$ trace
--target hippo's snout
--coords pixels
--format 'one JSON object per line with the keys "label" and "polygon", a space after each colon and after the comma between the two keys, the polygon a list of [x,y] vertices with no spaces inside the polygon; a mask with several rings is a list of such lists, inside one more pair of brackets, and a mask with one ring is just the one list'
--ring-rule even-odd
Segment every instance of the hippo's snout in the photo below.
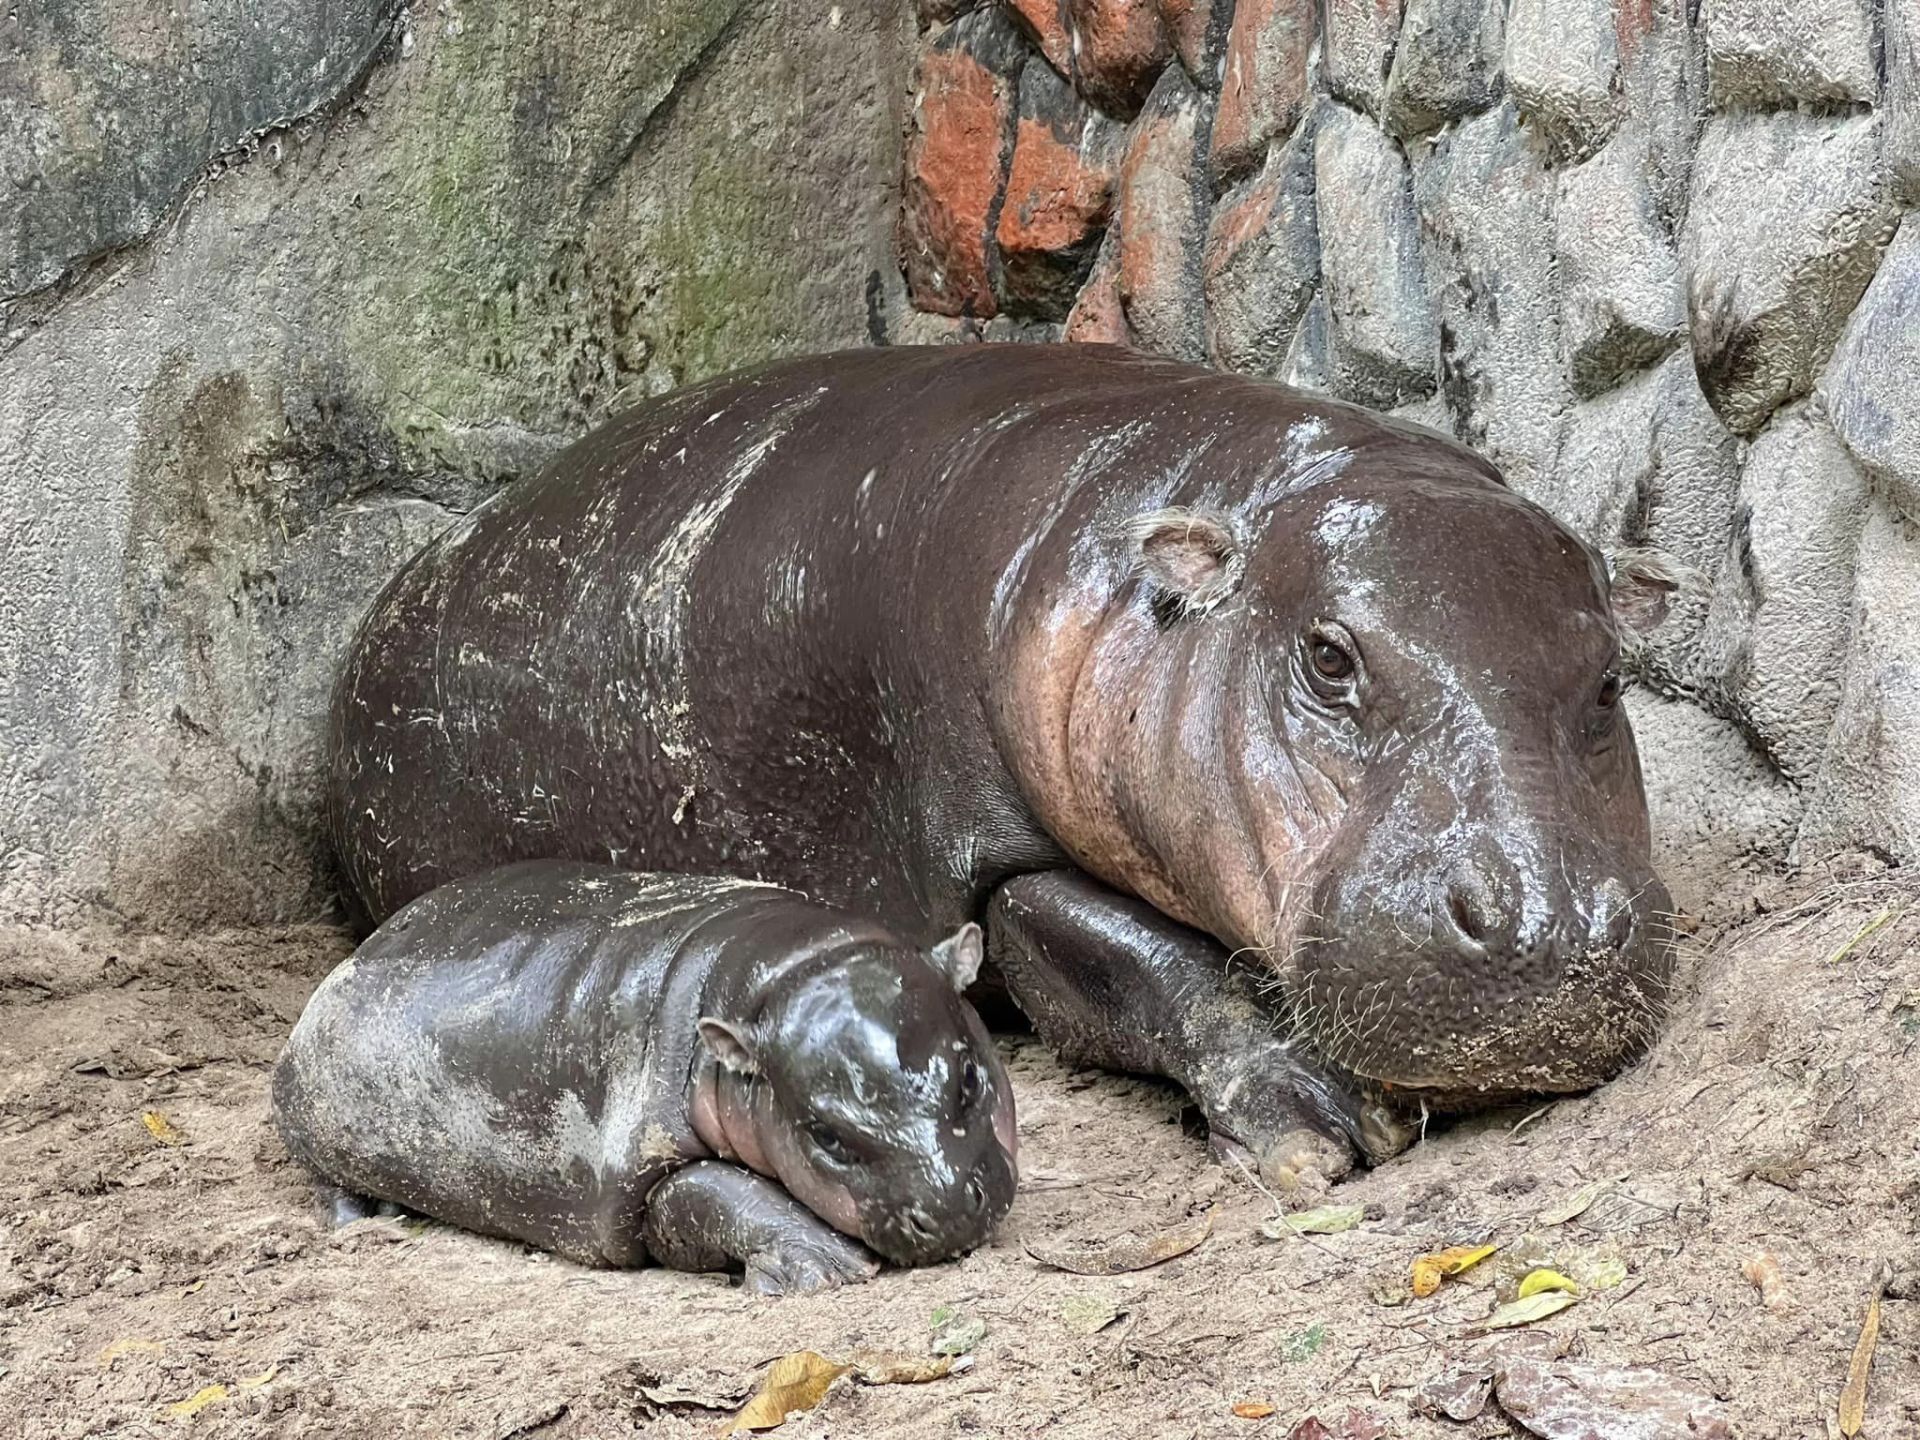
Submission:
{"label": "hippo's snout", "polygon": [[1568,845],[1550,863],[1530,864],[1487,842],[1462,855],[1399,856],[1404,880],[1377,884],[1362,869],[1332,876],[1317,888],[1315,941],[1299,948],[1298,973],[1291,977],[1302,1025],[1331,1057],[1363,1076],[1422,1093],[1436,1108],[1508,1094],[1572,1092],[1600,1084],[1645,1052],[1665,1012],[1672,954],[1663,917],[1672,902],[1651,871],[1628,874],[1606,863],[1608,857]]}
{"label": "hippo's snout", "polygon": [[969,1173],[912,1204],[901,1206],[865,1226],[870,1247],[898,1266],[914,1266],[935,1263],[969,1251],[985,1241],[1010,1209],[1015,1189],[1014,1169],[1001,1152],[984,1157]]}

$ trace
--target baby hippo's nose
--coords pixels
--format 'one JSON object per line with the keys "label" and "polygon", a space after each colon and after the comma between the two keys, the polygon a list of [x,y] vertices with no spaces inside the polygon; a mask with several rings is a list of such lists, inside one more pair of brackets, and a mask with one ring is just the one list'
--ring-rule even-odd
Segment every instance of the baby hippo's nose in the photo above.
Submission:
{"label": "baby hippo's nose", "polygon": [[937,1194],[919,1197],[913,1203],[901,1206],[869,1234],[869,1243],[890,1261],[905,1266],[932,1264],[965,1252],[984,1242],[1011,1206],[1016,1182],[1011,1165],[997,1148]]}
{"label": "baby hippo's nose", "polygon": [[914,1207],[905,1212],[905,1225],[910,1234],[917,1240],[930,1245],[938,1242],[939,1236],[932,1217],[922,1208]]}

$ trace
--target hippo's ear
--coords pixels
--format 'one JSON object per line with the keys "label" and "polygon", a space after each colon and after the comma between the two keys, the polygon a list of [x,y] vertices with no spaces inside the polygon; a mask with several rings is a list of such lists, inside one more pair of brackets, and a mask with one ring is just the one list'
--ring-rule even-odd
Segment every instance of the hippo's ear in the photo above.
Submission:
{"label": "hippo's ear", "polygon": [[931,958],[936,968],[948,978],[956,992],[963,992],[975,982],[984,959],[984,945],[981,926],[970,922],[960,927],[955,933],[932,948]]}
{"label": "hippo's ear", "polygon": [[1676,594],[1685,582],[1686,571],[1670,557],[1654,549],[1620,549],[1607,553],[1612,608],[1617,624],[1632,637],[1639,638],[1648,635],[1666,619]]}
{"label": "hippo's ear", "polygon": [[701,1017],[697,1023],[700,1036],[718,1063],[727,1069],[745,1075],[756,1074],[758,1069],[754,1043],[750,1031],[714,1017]]}
{"label": "hippo's ear", "polygon": [[1157,591],[1156,604],[1168,609],[1174,618],[1205,613],[1237,591],[1245,569],[1245,555],[1230,520],[1221,514],[1172,506],[1137,515],[1127,527],[1137,569],[1149,579]]}

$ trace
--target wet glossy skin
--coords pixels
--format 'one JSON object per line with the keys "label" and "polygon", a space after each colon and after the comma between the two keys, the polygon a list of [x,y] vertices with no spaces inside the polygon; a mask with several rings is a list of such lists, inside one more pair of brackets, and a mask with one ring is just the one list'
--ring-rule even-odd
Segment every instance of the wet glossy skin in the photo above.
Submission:
{"label": "wet glossy skin", "polygon": [[978,970],[981,937],[974,926],[923,954],[867,921],[771,887],[537,862],[482,874],[432,891],[392,918],[316,992],[275,1070],[275,1119],[291,1150],[327,1182],[472,1228],[524,1240],[592,1263],[641,1264],[649,1255],[688,1269],[743,1264],[759,1289],[797,1290],[866,1277],[875,1267],[857,1239],[900,1264],[930,1263],[981,1243],[1014,1197],[1011,1091],[998,1055],[960,992]]}
{"label": "wet glossy skin", "polygon": [[[370,613],[337,692],[332,741],[337,842],[354,899],[376,919],[433,883],[508,859],[540,855],[767,878],[878,916],[924,944],[981,914],[1001,886],[1022,875],[1075,871],[1095,884],[1046,925],[1053,963],[1025,973],[1105,999],[1076,1013],[1117,1033],[1172,1004],[1208,1020],[1155,1065],[1190,1078],[1209,1120],[1258,1151],[1301,1123],[1350,1134],[1325,1075],[1302,1087],[1292,1115],[1247,1113],[1240,1096],[1293,1085],[1308,1060],[1436,1093],[1584,1087],[1637,1054],[1665,986],[1644,796],[1625,719],[1588,733],[1621,632],[1600,560],[1451,440],[1319,397],[1100,347],[1011,346],[881,350],[798,360],[675,394],[611,423],[456,527],[396,580]],[[1221,998],[1223,968],[1120,917],[1129,894],[1267,967],[1276,1021],[1310,1042],[1275,1059],[1259,1022]],[[1350,692],[1323,693],[1306,671],[1329,638],[1352,671]]]}

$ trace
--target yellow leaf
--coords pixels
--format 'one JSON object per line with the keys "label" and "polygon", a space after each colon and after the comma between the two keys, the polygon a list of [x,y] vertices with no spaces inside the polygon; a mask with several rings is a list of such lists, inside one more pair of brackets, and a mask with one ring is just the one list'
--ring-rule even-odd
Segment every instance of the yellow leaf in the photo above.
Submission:
{"label": "yellow leaf", "polygon": [[1877,1289],[1869,1303],[1865,1319],[1850,1361],[1847,1380],[1840,1399],[1838,1419],[1841,1433],[1849,1440],[1859,1432],[1864,1420],[1866,1393],[1869,1374],[1877,1342],[1881,1299]]}
{"label": "yellow leaf", "polygon": [[1240,1419],[1264,1419],[1276,1413],[1274,1405],[1261,1401],[1243,1401],[1234,1404],[1231,1408],[1231,1413]]}
{"label": "yellow leaf", "polygon": [[176,1147],[182,1144],[184,1138],[174,1125],[158,1110],[149,1109],[143,1111],[141,1115],[142,1122],[154,1140],[165,1146]]}
{"label": "yellow leaf", "polygon": [[1628,1273],[1626,1262],[1616,1257],[1594,1261],[1585,1269],[1583,1283],[1586,1290],[1595,1291],[1610,1289],[1624,1282]]}
{"label": "yellow leaf", "polygon": [[1442,1251],[1422,1255],[1413,1262],[1411,1288],[1415,1298],[1425,1298],[1438,1291],[1443,1277],[1460,1274],[1497,1251],[1498,1245],[1454,1246]]}
{"label": "yellow leaf", "polygon": [[1888,924],[1898,913],[1895,908],[1884,908],[1841,946],[1827,961],[1827,965],[1837,965],[1846,959],[1854,950]]}
{"label": "yellow leaf", "polygon": [[205,1387],[186,1400],[170,1404],[165,1408],[168,1414],[179,1419],[190,1419],[211,1405],[225,1401],[230,1397],[227,1387],[221,1384],[213,1384]]}
{"label": "yellow leaf", "polygon": [[722,1434],[772,1429],[781,1426],[790,1412],[811,1410],[823,1399],[832,1383],[851,1369],[808,1349],[783,1356],[770,1367],[760,1386]]}
{"label": "yellow leaf", "polygon": [[256,1376],[244,1378],[236,1382],[234,1389],[236,1393],[246,1393],[264,1386],[269,1383],[277,1376],[279,1367],[275,1364]]}
{"label": "yellow leaf", "polygon": [[185,1298],[197,1293],[204,1288],[207,1282],[204,1277],[195,1281],[181,1291],[181,1298]]}
{"label": "yellow leaf", "polygon": [[134,1354],[161,1353],[165,1348],[164,1343],[141,1338],[123,1338],[112,1342],[101,1350],[97,1361],[102,1368],[110,1368],[116,1359],[123,1355]]}
{"label": "yellow leaf", "polygon": [[1565,1275],[1551,1269],[1539,1268],[1531,1271],[1521,1280],[1516,1297],[1523,1300],[1540,1293],[1559,1291],[1579,1295],[1579,1286]]}
{"label": "yellow leaf", "polygon": [[1482,1328],[1489,1330],[1512,1328],[1536,1322],[1577,1303],[1579,1296],[1563,1291],[1543,1291],[1523,1299],[1519,1299],[1497,1307],[1484,1323]]}

